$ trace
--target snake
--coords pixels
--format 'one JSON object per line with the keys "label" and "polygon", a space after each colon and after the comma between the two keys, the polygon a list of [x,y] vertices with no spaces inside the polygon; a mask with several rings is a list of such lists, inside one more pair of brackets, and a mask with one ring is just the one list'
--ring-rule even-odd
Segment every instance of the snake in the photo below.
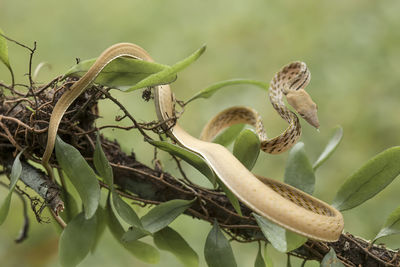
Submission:
{"label": "snake", "polygon": [[[254,212],[284,228],[311,239],[328,242],[333,242],[337,240],[342,232],[344,225],[342,214],[332,206],[296,188],[285,183],[253,174],[225,147],[210,141],[225,128],[237,123],[246,123],[255,127],[263,151],[273,154],[281,153],[288,150],[299,140],[301,133],[300,121],[296,114],[287,107],[284,102],[284,95],[289,104],[295,109],[298,114],[314,127],[318,128],[317,106],[312,100],[310,96],[304,89],[310,81],[311,75],[305,63],[297,61],[284,66],[272,79],[269,90],[269,98],[274,108],[278,113],[289,125],[283,133],[274,138],[268,139],[260,116],[254,109],[246,107],[235,107],[224,110],[214,117],[204,128],[199,139],[191,135],[180,126],[178,122],[171,119],[175,117],[175,97],[169,84],[154,86],[154,96],[155,108],[158,119],[165,122],[162,127],[173,141],[184,148],[202,157],[212,169],[218,178],[239,200]],[[153,62],[151,56],[142,48],[136,44],[126,43],[118,43],[107,48],[97,59],[87,72],[66,91],[61,96],[54,107],[49,122],[47,141],[45,151],[42,157],[42,164],[50,177],[54,180],[54,174],[49,162],[52,153],[54,149],[56,136],[61,119],[68,108],[73,102],[96,78],[106,65],[115,59],[121,57],[126,57]]]}

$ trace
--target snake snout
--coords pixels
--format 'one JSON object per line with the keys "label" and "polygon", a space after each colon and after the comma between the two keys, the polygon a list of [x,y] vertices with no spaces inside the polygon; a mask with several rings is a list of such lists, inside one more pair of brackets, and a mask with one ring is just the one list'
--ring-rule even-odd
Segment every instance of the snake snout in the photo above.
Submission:
{"label": "snake snout", "polygon": [[311,110],[307,113],[302,116],[308,123],[317,129],[318,129],[320,125],[319,122],[316,109],[312,109],[314,110]]}

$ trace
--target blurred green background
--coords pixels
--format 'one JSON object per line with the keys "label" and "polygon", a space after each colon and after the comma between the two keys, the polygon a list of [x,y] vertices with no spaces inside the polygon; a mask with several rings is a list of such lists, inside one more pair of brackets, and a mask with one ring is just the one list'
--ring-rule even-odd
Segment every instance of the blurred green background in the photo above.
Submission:
{"label": "blurred green background", "polygon": [[[330,203],[342,182],[372,156],[389,147],[400,144],[400,29],[400,2],[395,0],[381,1],[317,1],[219,0],[187,1],[89,0],[85,1],[23,0],[0,0],[0,27],[10,37],[30,46],[37,40],[38,47],[34,60],[35,66],[41,62],[49,62],[52,68],[41,71],[37,81],[44,83],[64,72],[75,63],[75,58],[85,59],[96,57],[107,47],[118,42],[134,42],[147,49],[156,61],[166,64],[173,64],[206,43],[207,51],[198,61],[180,74],[172,88],[179,99],[186,100],[196,92],[214,82],[234,78],[249,78],[267,81],[286,63],[300,59],[308,64],[313,78],[307,89],[319,106],[320,133],[304,123],[302,140],[311,159],[315,160],[328,140],[332,128],[339,124],[344,127],[344,139],[332,158],[318,170],[316,196]],[[15,196],[9,218],[0,229],[0,266],[57,266],[57,235],[52,225],[33,223],[29,239],[19,246],[13,243],[22,222],[20,201]],[[232,105],[246,105],[257,109],[263,117],[269,136],[279,134],[286,126],[267,101],[265,91],[238,86],[230,90],[221,91],[210,100],[198,100],[187,107],[180,124],[196,137],[208,119],[221,110]],[[344,212],[345,230],[368,239],[373,238],[390,212],[398,206],[400,181],[395,181],[391,186],[371,200],[353,210]],[[136,260],[114,241],[107,231],[97,252],[86,259],[80,266],[150,266]],[[211,225],[182,216],[172,224],[200,255],[201,266],[206,266],[203,255],[204,243]],[[151,165],[152,149],[135,132],[103,131],[106,136],[118,140],[126,152],[135,151],[138,160]],[[269,155],[262,153],[253,172],[282,180],[287,153],[280,155]],[[144,103],[139,92],[124,95],[114,92],[136,117],[140,122],[155,119],[153,103]],[[25,82],[29,55],[25,50],[9,42],[10,59],[19,83]],[[232,243],[238,266],[252,266],[257,252],[257,245]],[[98,124],[110,123],[120,111],[109,102],[100,103],[102,118]],[[152,266],[180,266],[173,256],[162,251],[160,263]],[[285,257],[270,248],[268,253],[277,266],[285,266]],[[161,156],[165,169],[177,175],[176,166],[163,152]],[[189,176],[200,183],[207,184],[200,174],[186,166]],[[394,248],[400,247],[400,236],[381,240]],[[0,66],[0,80],[10,82],[9,75],[5,66]],[[7,192],[0,189],[0,202]],[[305,266],[317,266],[314,262]]]}

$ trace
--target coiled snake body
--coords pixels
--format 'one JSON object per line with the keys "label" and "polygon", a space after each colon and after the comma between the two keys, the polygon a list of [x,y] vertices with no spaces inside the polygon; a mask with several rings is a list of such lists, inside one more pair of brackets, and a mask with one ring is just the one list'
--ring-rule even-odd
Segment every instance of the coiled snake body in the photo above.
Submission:
{"label": "coiled snake body", "polygon": [[[155,86],[155,105],[158,118],[162,121],[166,120],[164,128],[177,143],[203,157],[219,178],[240,200],[254,211],[274,222],[292,231],[310,238],[323,241],[336,241],[343,229],[343,219],[341,213],[327,204],[301,191],[286,184],[266,178],[256,176],[245,168],[225,147],[209,141],[224,128],[236,123],[247,123],[253,125],[260,138],[262,150],[269,153],[279,153],[285,151],[295,144],[300,137],[301,129],[298,117],[286,107],[283,101],[283,95],[286,95],[287,100],[304,119],[317,128],[319,125],[316,113],[317,107],[304,90],[310,79],[310,74],[305,64],[301,62],[295,62],[284,67],[272,80],[269,95],[272,104],[282,118],[289,122],[289,127],[280,135],[271,139],[267,138],[259,115],[255,110],[245,107],[234,107],[224,111],[219,114],[204,127],[200,140],[187,133],[178,123],[174,124],[169,119],[173,117],[175,112],[174,107],[175,101],[169,85]],[[42,158],[42,164],[52,178],[53,174],[49,161],[54,147],[58,126],[63,115],[69,106],[88,86],[108,63],[119,57],[130,57],[150,61],[154,61],[145,50],[136,45],[127,43],[120,43],[110,47],[102,53],[86,74],[64,93],[55,106],[50,120],[46,150]]]}

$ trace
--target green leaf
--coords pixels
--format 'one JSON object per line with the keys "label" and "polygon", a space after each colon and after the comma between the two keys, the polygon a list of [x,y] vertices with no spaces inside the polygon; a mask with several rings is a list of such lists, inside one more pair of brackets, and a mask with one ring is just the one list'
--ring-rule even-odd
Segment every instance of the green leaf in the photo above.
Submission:
{"label": "green leaf", "polygon": [[[145,215],[141,219],[142,224],[144,229],[152,234],[166,227],[167,226],[188,208],[191,206],[196,199],[190,200],[175,199],[161,204],[157,206],[152,209]],[[123,241],[127,242],[131,242],[132,240],[136,240],[146,235],[142,230],[137,228],[131,227],[123,236]]]}
{"label": "green leaf", "polygon": [[326,254],[321,262],[321,267],[346,267],[340,261],[337,257],[335,252],[332,247],[329,252]]}
{"label": "green leaf", "polygon": [[153,234],[148,231],[144,230],[144,228],[130,227],[127,232],[124,233],[122,237],[122,241],[126,243],[133,242],[138,240],[148,235]]}
{"label": "green leaf", "polygon": [[122,200],[122,199],[114,189],[113,174],[112,168],[109,163],[101,146],[100,138],[98,133],[97,138],[96,145],[93,159],[95,167],[97,171],[110,188],[111,190],[114,207],[123,220],[129,224],[141,228],[142,226],[141,221],[132,207]]}
{"label": "green leaf", "polygon": [[10,183],[9,188],[10,186],[10,191],[13,191],[15,188],[16,184],[19,179],[21,175],[22,170],[22,166],[20,161],[20,157],[24,150],[23,150],[19,152],[14,161],[13,164],[11,171],[10,178]]}
{"label": "green leaf", "polygon": [[4,38],[1,34],[4,34],[4,32],[0,29],[0,61],[4,63],[5,65],[9,70],[11,74],[12,78],[12,82],[14,85],[14,80],[13,73],[9,60],[8,51],[8,47],[6,38]]}
{"label": "green leaf", "polygon": [[73,267],[78,265],[86,256],[89,252],[92,247],[96,237],[97,220],[96,216],[92,216],[90,219],[86,220],[83,212],[75,217],[67,226],[62,233],[60,237],[59,246],[59,254],[60,262],[63,267]]}
{"label": "green leaf", "polygon": [[91,218],[95,213],[99,203],[100,197],[100,188],[95,173],[76,148],[64,142],[57,135],[55,147],[57,160],[63,170],[67,175],[79,194],[83,204],[86,218],[87,219]]}
{"label": "green leaf", "polygon": [[309,194],[313,193],[315,185],[315,177],[313,169],[308,158],[305,153],[304,146],[303,142],[299,142],[292,148],[289,154],[286,165],[285,170],[284,179],[285,183],[289,184]]}
{"label": "green leaf", "polygon": [[285,229],[271,222],[263,217],[258,215],[254,213],[251,214],[255,217],[257,223],[261,229],[264,235],[268,240],[274,248],[281,252],[287,252],[286,233]]}
{"label": "green leaf", "polygon": [[225,147],[230,145],[236,138],[243,129],[245,126],[245,124],[235,124],[231,126],[222,131],[222,133],[218,134],[214,139],[212,142],[225,146]]}
{"label": "green leaf", "polygon": [[221,231],[216,221],[215,220],[212,228],[207,237],[204,250],[204,254],[208,267],[233,267],[237,266],[230,243],[228,241]]}
{"label": "green leaf", "polygon": [[107,224],[112,234],[117,241],[127,250],[135,257],[147,263],[151,264],[155,264],[159,262],[160,256],[158,250],[152,246],[146,243],[139,241],[134,241],[127,243],[121,241],[124,233],[124,230],[111,208],[110,197],[108,197],[106,208],[106,212]]}
{"label": "green leaf", "polygon": [[150,232],[154,233],[162,229],[167,226],[193,204],[196,199],[190,200],[175,199],[161,204],[157,206],[152,209],[145,215],[141,219],[144,228]]}
{"label": "green leaf", "polygon": [[95,252],[97,248],[101,238],[107,225],[106,222],[106,214],[105,208],[99,205],[95,215],[97,219],[96,230],[95,238],[92,245],[91,249],[91,253],[93,253]]}
{"label": "green leaf", "polygon": [[268,248],[267,244],[265,244],[264,249],[265,261],[266,267],[273,267],[273,263],[270,257],[267,256],[267,248]]}
{"label": "green leaf", "polygon": [[284,231],[286,231],[286,235],[287,251],[292,251],[298,248],[304,244],[308,239],[305,237],[297,234],[291,231],[287,230]]}
{"label": "green leaf", "polygon": [[207,163],[203,158],[196,154],[184,148],[169,143],[164,141],[158,141],[148,140],[148,142],[160,149],[178,157],[190,164],[208,178],[213,185],[215,184],[215,177],[214,173]]}
{"label": "green leaf", "polygon": [[165,228],[159,231],[154,234],[154,242],[156,246],[160,249],[168,251],[174,254],[183,265],[188,267],[197,266],[199,265],[199,258],[197,254],[190,246],[182,237],[178,232],[169,227],[165,227]]}
{"label": "green leaf", "polygon": [[371,159],[363,166],[358,170],[341,186],[334,199],[333,204],[334,207],[341,211],[347,210],[356,207],[374,196],[382,190],[398,176],[400,172],[400,147],[396,146],[388,149],[380,153]]}
{"label": "green leaf", "polygon": [[392,212],[387,219],[383,227],[376,236],[373,241],[374,242],[379,238],[400,233],[400,206]]}
{"label": "green leaf", "polygon": [[324,163],[333,153],[334,152],[341,141],[343,136],[343,129],[341,126],[337,126],[335,129],[333,134],[330,140],[323,151],[320,155],[319,157],[313,165],[313,167],[314,171]]}
{"label": "green leaf", "polygon": [[252,213],[256,220],[264,235],[268,240],[274,248],[281,252],[288,252],[293,250],[299,247],[304,244],[308,239],[304,237],[285,229],[274,223],[270,221],[265,218],[254,213]]}
{"label": "green leaf", "polygon": [[62,187],[61,190],[61,197],[64,202],[65,209],[64,210],[60,215],[62,218],[66,223],[70,222],[78,213],[79,215],[79,210],[78,205],[72,195],[67,191],[66,191],[64,187]]}
{"label": "green leaf", "polygon": [[96,145],[94,152],[93,159],[94,165],[101,178],[103,178],[104,182],[111,188],[113,187],[113,172],[108,160],[102,148],[99,134],[97,134]]}
{"label": "green leaf", "polygon": [[218,183],[221,188],[224,192],[237,213],[241,216],[242,216],[242,214],[239,201],[235,195],[226,187],[224,183],[218,180]]}
{"label": "green leaf", "polygon": [[227,86],[234,85],[245,84],[254,85],[266,91],[268,90],[269,86],[269,84],[264,82],[254,80],[244,79],[234,79],[232,80],[228,80],[216,83],[200,91],[190,98],[185,104],[186,104],[196,99],[201,98],[208,98],[210,97],[220,89]]}
{"label": "green leaf", "polygon": [[126,249],[134,256],[138,259],[144,262],[151,264],[155,264],[159,262],[160,258],[159,251],[154,247],[144,242],[140,241],[136,240],[138,241],[133,241],[128,243],[122,242],[124,248]]}
{"label": "green leaf", "polygon": [[266,265],[264,260],[262,256],[261,250],[261,246],[259,245],[258,251],[255,262],[254,267],[266,267]]}
{"label": "green leaf", "polygon": [[249,170],[251,171],[255,164],[259,155],[260,151],[260,140],[257,134],[253,130],[249,129],[244,129],[235,140],[233,151],[233,155]]}
{"label": "green leaf", "polygon": [[[171,68],[168,66],[143,60],[125,57],[120,57],[110,62],[100,73],[95,80],[95,83],[123,90],[129,89],[134,85],[150,76],[159,72]],[[97,59],[90,59],[88,60],[82,61],[68,70],[65,76],[82,77]],[[176,80],[176,74],[166,75],[156,83],[151,84],[154,85],[165,84],[170,83]]]}
{"label": "green leaf", "polygon": [[172,77],[170,76],[174,75],[185,68],[199,58],[204,52],[207,46],[203,46],[188,57],[183,60],[178,62],[169,68],[166,68],[163,70],[153,74],[138,82],[137,84],[126,90],[123,91],[128,92],[142,88],[161,84],[165,84],[165,81],[167,77]]}
{"label": "green leaf", "polygon": [[125,222],[126,222],[131,226],[135,226],[141,228],[142,228],[142,224],[139,218],[136,213],[131,206],[124,201],[122,199],[115,190],[112,190],[112,198],[114,206],[114,207],[117,212]]}
{"label": "green leaf", "polygon": [[6,197],[0,207],[0,225],[2,225],[7,217],[10,207],[11,202],[12,194],[15,188],[16,184],[20,177],[22,170],[22,166],[20,161],[20,157],[24,150],[20,151],[22,152],[19,152],[15,159],[13,163],[11,172],[10,177],[10,183],[9,187],[10,189]]}

